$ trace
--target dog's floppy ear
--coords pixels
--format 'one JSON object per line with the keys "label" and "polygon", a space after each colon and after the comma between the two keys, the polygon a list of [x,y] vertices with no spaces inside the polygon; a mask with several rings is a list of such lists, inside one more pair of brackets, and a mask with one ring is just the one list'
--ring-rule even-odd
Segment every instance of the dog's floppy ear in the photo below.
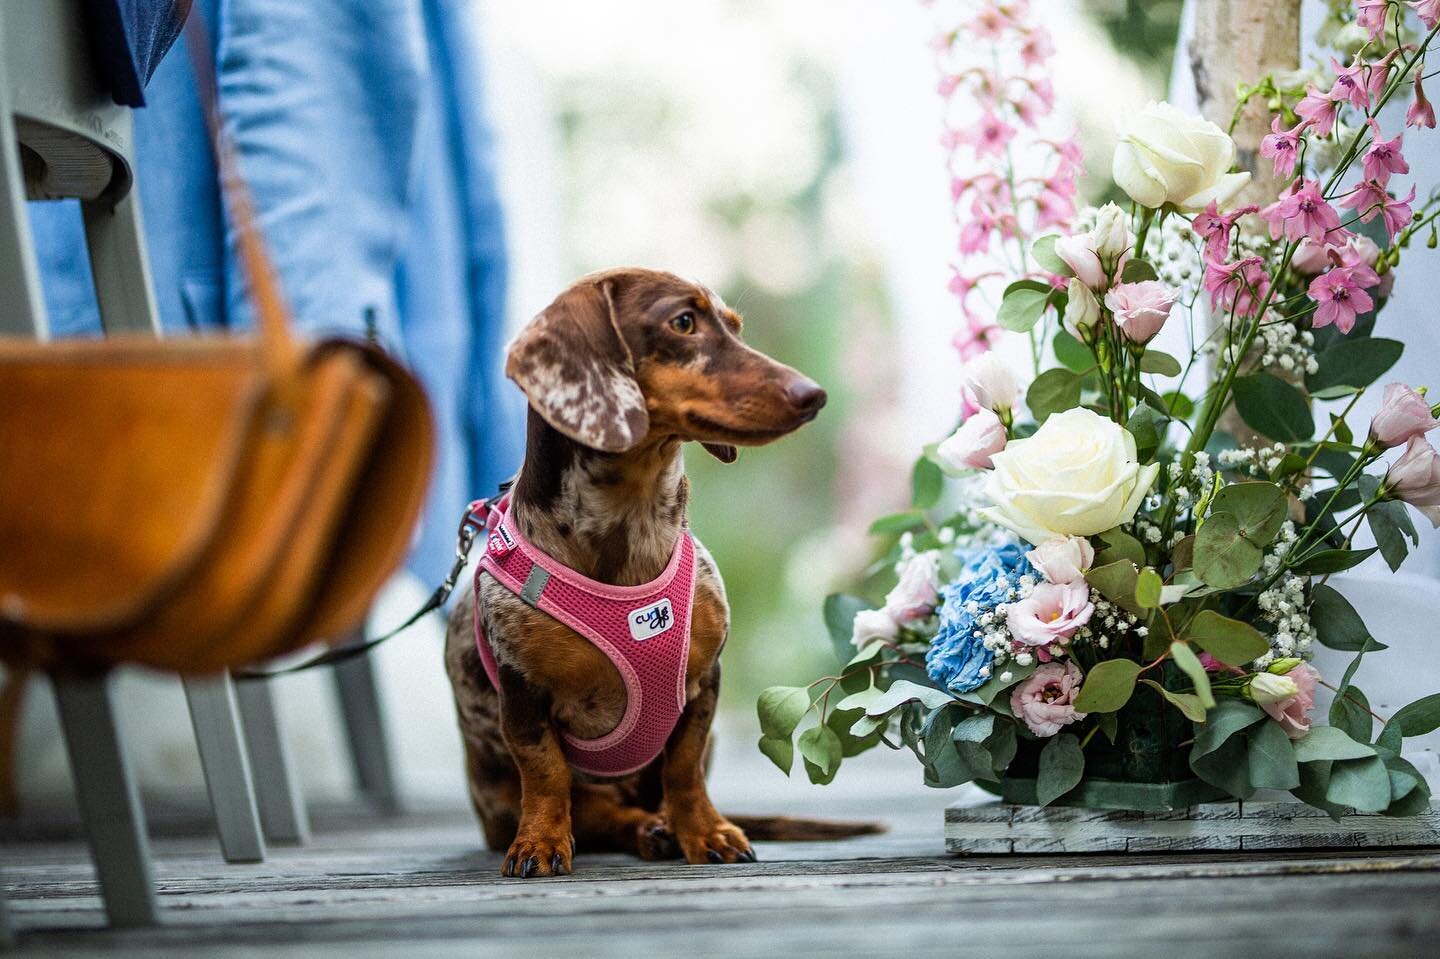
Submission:
{"label": "dog's floppy ear", "polygon": [[645,401],[635,376],[633,357],[617,326],[611,280],[581,281],[559,296],[521,331],[509,347],[505,373],[520,386],[532,407],[556,430],[585,446],[608,452],[622,452],[636,446],[648,433],[649,421]]}
{"label": "dog's floppy ear", "polygon": [[701,444],[703,448],[713,456],[722,462],[728,464],[735,462],[738,457],[738,450],[734,445],[706,442]]}

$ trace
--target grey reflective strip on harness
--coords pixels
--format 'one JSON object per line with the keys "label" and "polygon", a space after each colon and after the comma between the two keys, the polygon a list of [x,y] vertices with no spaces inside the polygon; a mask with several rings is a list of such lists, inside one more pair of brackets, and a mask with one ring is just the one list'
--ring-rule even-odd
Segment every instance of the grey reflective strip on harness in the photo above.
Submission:
{"label": "grey reflective strip on harness", "polygon": [[551,577],[550,572],[538,564],[533,565],[519,594],[521,599],[532,607],[536,607],[543,591]]}

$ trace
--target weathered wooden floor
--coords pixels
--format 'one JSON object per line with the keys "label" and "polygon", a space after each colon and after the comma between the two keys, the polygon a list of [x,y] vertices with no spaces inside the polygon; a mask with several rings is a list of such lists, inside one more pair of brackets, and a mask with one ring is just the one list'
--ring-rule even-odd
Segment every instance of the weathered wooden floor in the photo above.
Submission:
{"label": "weathered wooden floor", "polygon": [[1433,956],[1440,930],[1440,849],[1363,853],[950,857],[943,854],[942,809],[955,796],[919,788],[914,765],[886,754],[856,765],[827,790],[789,782],[749,758],[744,746],[722,752],[716,794],[724,809],[886,819],[889,834],[829,844],[760,844],[761,863],[723,867],[643,863],[617,856],[580,855],[571,878],[523,881],[498,879],[499,856],[483,851],[468,810],[448,806],[384,820],[354,808],[318,810],[311,846],[275,849],[264,864],[227,867],[204,829],[159,817],[153,827],[164,926],[156,930],[106,932],[84,845],[42,824],[0,832],[0,871],[20,938],[17,955],[90,956],[450,956],[801,956],[805,955],[1150,956]]}

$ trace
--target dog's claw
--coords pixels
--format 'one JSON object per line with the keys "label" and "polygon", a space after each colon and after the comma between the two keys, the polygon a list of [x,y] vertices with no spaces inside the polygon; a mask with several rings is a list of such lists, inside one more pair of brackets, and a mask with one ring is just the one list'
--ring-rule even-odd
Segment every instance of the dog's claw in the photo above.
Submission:
{"label": "dog's claw", "polygon": [[750,863],[754,863],[758,860],[753,848],[744,850],[739,854],[738,861]]}
{"label": "dog's claw", "polygon": [[562,857],[558,851],[552,855],[550,864],[551,866],[552,875],[564,875],[569,873],[569,869],[565,864]]}
{"label": "dog's claw", "polygon": [[532,856],[525,860],[521,868],[521,878],[530,878],[531,876],[539,866],[539,861],[536,857]]}
{"label": "dog's claw", "polygon": [[707,858],[712,863],[724,863],[724,856],[719,852],[713,849],[707,851]]}

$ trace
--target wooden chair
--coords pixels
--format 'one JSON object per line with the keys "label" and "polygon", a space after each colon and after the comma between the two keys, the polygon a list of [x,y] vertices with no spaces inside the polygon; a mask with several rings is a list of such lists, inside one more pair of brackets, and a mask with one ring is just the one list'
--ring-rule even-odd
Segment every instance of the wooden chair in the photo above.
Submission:
{"label": "wooden chair", "polygon": [[[160,331],[148,266],[134,181],[130,110],[114,104],[92,71],[81,19],[81,0],[28,0],[0,5],[0,284],[7,300],[0,314],[0,335],[47,337],[47,321],[25,204],[28,199],[76,198],[80,201],[98,303],[105,331]],[[108,677],[55,675],[53,681],[75,786],[108,916],[114,926],[144,925],[157,921],[157,906],[143,813],[134,776],[126,759]],[[185,690],[225,859],[233,862],[261,860],[265,849],[238,712],[236,693],[229,676],[186,680]],[[287,767],[265,693],[257,690],[245,695],[256,720],[250,744],[262,757],[267,771]],[[270,712],[270,727],[261,721],[260,712]]]}

